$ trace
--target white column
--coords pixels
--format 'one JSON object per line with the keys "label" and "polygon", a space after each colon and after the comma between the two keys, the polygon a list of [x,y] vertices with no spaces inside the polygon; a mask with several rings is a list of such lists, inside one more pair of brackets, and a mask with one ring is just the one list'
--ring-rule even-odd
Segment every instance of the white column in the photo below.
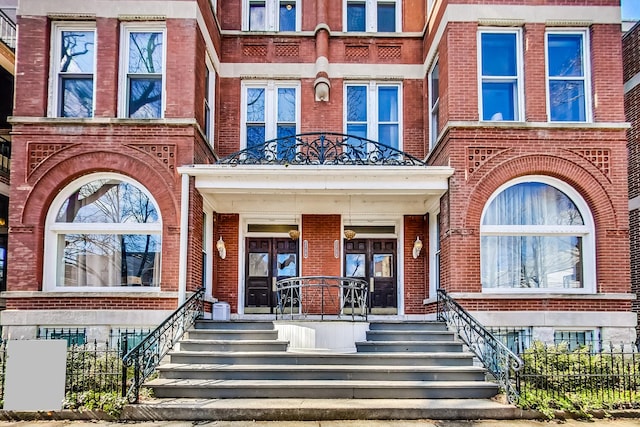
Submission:
{"label": "white column", "polygon": [[189,175],[185,173],[186,174],[182,174],[181,193],[180,233],[179,256],[178,300],[178,306],[182,305],[186,299],[187,269],[188,234],[189,195]]}

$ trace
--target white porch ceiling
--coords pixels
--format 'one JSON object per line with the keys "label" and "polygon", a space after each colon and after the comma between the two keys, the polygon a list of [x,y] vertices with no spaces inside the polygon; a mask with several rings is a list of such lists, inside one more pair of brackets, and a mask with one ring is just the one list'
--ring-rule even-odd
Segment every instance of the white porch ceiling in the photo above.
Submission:
{"label": "white porch ceiling", "polygon": [[437,206],[441,195],[448,190],[448,179],[453,173],[453,169],[448,167],[390,166],[344,166],[320,165],[316,166],[278,165],[239,165],[215,164],[185,166],[178,168],[178,172],[195,177],[195,187],[217,213],[310,214],[390,214],[421,215]]}

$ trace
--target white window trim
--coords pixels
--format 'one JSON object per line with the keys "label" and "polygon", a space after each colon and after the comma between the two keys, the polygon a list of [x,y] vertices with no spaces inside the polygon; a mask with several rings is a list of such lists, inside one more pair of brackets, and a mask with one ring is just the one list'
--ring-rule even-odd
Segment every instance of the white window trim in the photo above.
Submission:
{"label": "white window trim", "polygon": [[119,83],[118,95],[119,99],[118,108],[118,118],[129,118],[127,113],[128,107],[128,63],[129,41],[129,34],[132,32],[161,32],[163,36],[162,69],[161,98],[161,108],[160,117],[149,119],[136,119],[139,120],[152,120],[164,118],[167,98],[166,89],[167,72],[166,68],[167,58],[167,33],[165,23],[160,24],[156,22],[150,23],[138,23],[133,24],[123,23],[121,27],[120,38],[120,58]]}
{"label": "white window trim", "polygon": [[206,108],[208,105],[209,111],[208,117],[209,128],[204,130],[205,135],[211,147],[215,148],[214,142],[215,128],[215,103],[216,73],[212,62],[209,56],[207,54],[205,61],[205,66],[209,72],[208,93],[205,94],[204,104],[205,108],[204,110],[206,115]]}
{"label": "white window trim", "polygon": [[347,87],[352,86],[367,86],[367,133],[366,138],[379,143],[378,124],[378,94],[377,89],[380,87],[396,87],[398,91],[398,150],[403,152],[403,86],[401,82],[385,82],[369,81],[363,82],[349,81],[344,83],[343,120],[343,125],[344,133],[348,135],[347,128]]}
{"label": "white window trim", "polygon": [[247,136],[246,128],[247,122],[247,108],[246,104],[247,96],[247,92],[249,88],[260,88],[265,89],[265,141],[277,138],[277,90],[280,88],[294,88],[296,92],[296,110],[295,114],[296,134],[300,133],[301,102],[301,86],[299,81],[276,81],[270,80],[268,81],[250,81],[242,82],[241,95],[241,120],[240,145],[241,149],[246,148]]}
{"label": "white window trim", "polygon": [[[591,67],[590,40],[588,28],[576,29],[578,28],[562,29],[554,29],[545,31],[544,41],[545,57],[545,79],[546,105],[547,121],[555,123],[589,123],[593,122],[592,112],[591,87]],[[574,77],[559,78],[551,79],[549,75],[549,61],[548,36],[555,34],[581,35],[583,42],[582,48],[583,52],[582,62],[583,66],[583,72],[584,76],[582,78]],[[584,80],[585,106],[585,121],[552,121],[551,118],[550,92],[549,88],[551,80]]]}
{"label": "white window trim", "polygon": [[[265,30],[251,30],[251,32],[279,32],[279,7],[282,0],[262,0],[265,4]],[[250,4],[253,0],[243,0],[242,7],[242,31],[250,31],[249,27],[250,9]],[[302,13],[301,8],[302,4],[302,0],[291,0],[292,3],[295,3],[296,13],[296,18],[295,31],[301,31],[301,17]]]}
{"label": "white window trim", "polygon": [[[482,85],[484,78],[482,71],[482,34],[516,34],[516,63],[517,77],[516,75],[517,95],[518,99],[514,106],[518,109],[514,113],[514,120],[499,120],[509,122],[523,122],[525,117],[524,87],[523,74],[524,76],[523,62],[522,28],[515,29],[495,28],[479,28],[477,35],[477,49],[478,79],[478,108],[480,121],[497,121],[489,119],[483,120],[483,98]],[[490,76],[485,79],[493,82],[504,81],[512,81],[513,77]]]}
{"label": "white window trim", "polygon": [[53,22],[51,29],[50,69],[48,101],[48,117],[60,117],[60,102],[62,101],[60,95],[59,60],[61,52],[61,48],[60,44],[62,31],[70,30],[85,31],[94,31],[93,83],[92,118],[95,114],[96,96],[97,54],[98,42],[98,36],[95,22]]}
{"label": "white window trim", "polygon": [[[536,175],[530,175],[511,180],[499,187],[488,199],[483,209],[480,221],[480,237],[487,235],[513,235],[514,231],[521,235],[539,235],[547,233],[551,236],[563,235],[582,236],[582,260],[583,288],[565,288],[561,289],[549,288],[482,288],[482,293],[545,294],[597,294],[596,283],[596,260],[595,223],[590,208],[579,192],[563,181],[548,176]],[[565,194],[576,206],[582,216],[584,225],[572,226],[513,226],[503,227],[489,226],[482,226],[487,209],[498,195],[511,186],[528,182],[542,183],[554,187]]]}
{"label": "white window trim", "polygon": [[[395,30],[394,33],[402,32],[402,0],[343,0],[343,32],[348,32],[347,27],[348,29],[347,7],[348,3],[365,3],[366,22],[365,23],[365,32],[378,32],[377,27],[377,7],[378,3],[385,3],[389,4],[394,3],[396,10]],[[359,33],[353,31],[351,33]]]}
{"label": "white window trim", "polygon": [[434,105],[432,101],[433,95],[433,84],[432,75],[434,70],[437,65],[438,67],[438,73],[440,72],[439,67],[439,57],[436,57],[433,62],[429,70],[428,75],[428,84],[429,106],[429,150],[433,149],[438,141],[439,130],[437,127],[437,119],[434,127],[434,119],[435,115],[439,115],[440,91],[438,90],[439,95],[437,100]]}
{"label": "white window trim", "polygon": [[[51,204],[47,213],[45,225],[44,257],[42,286],[43,291],[54,292],[139,292],[159,292],[161,279],[156,287],[132,287],[124,286],[120,287],[58,286],[58,235],[62,234],[83,232],[113,234],[140,233],[140,232],[162,236],[162,220],[160,210],[155,199],[142,184],[126,176],[114,173],[94,173],[82,177],[70,183],[56,196]],[[69,197],[82,186],[96,180],[115,179],[134,185],[148,197],[155,206],[158,216],[158,222],[150,224],[139,224],[135,227],[125,223],[115,224],[106,224],[56,223],[56,217],[62,206]],[[160,265],[159,278],[161,273],[162,259]]]}

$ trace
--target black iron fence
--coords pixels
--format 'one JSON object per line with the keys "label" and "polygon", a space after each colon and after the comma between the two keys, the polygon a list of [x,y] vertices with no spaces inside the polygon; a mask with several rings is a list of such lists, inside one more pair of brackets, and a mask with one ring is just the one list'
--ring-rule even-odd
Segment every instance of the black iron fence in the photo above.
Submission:
{"label": "black iron fence", "polygon": [[640,408],[640,355],[634,345],[605,345],[599,349],[594,346],[603,344],[597,341],[591,345],[585,345],[574,349],[566,342],[558,344],[545,344],[536,341],[520,355],[524,361],[524,367],[518,374],[518,384],[521,404],[532,402],[550,401],[560,405],[555,409],[564,409],[560,403],[578,408],[582,406],[595,407],[603,409]]}

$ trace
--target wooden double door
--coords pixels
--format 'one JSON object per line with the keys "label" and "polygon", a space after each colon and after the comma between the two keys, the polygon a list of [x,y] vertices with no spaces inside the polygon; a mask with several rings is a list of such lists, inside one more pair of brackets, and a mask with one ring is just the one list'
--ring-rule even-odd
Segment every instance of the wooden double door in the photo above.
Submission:
{"label": "wooden double door", "polygon": [[344,241],[344,275],[350,277],[360,277],[371,284],[370,288],[368,306],[371,313],[376,314],[397,314],[397,239],[353,239]]}
{"label": "wooden double door", "polygon": [[275,313],[275,308],[277,304],[275,292],[272,290],[274,282],[285,278],[299,276],[299,254],[298,241],[290,238],[246,238],[245,290],[245,313]]}

